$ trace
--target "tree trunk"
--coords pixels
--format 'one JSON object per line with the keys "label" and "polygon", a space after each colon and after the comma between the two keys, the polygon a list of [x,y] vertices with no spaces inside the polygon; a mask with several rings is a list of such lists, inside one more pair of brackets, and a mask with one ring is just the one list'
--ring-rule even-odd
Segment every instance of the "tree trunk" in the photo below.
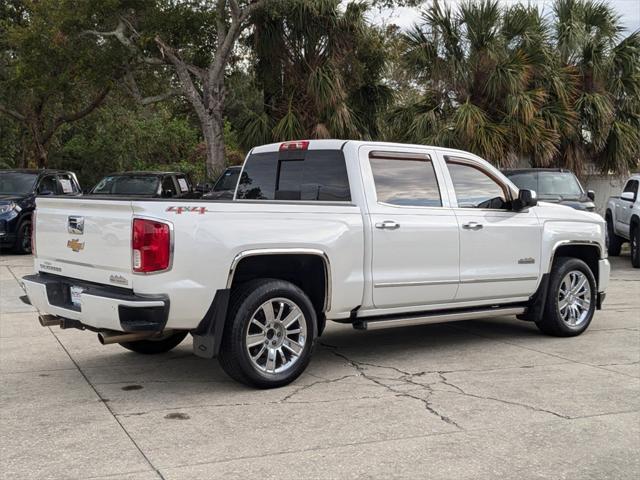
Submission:
{"label": "tree trunk", "polygon": [[202,131],[205,142],[206,150],[206,175],[208,179],[213,180],[219,175],[224,167],[224,139],[221,127],[211,118],[201,124]]}
{"label": "tree trunk", "polygon": [[206,145],[206,174],[209,179],[213,179],[220,174],[225,165],[224,119],[223,113],[224,107],[224,91],[223,87],[219,87],[210,97],[209,108],[207,108],[208,118],[202,122],[202,130]]}
{"label": "tree trunk", "polygon": [[29,130],[31,134],[33,142],[33,160],[38,169],[47,168],[48,160],[48,147],[46,143],[42,141],[42,128],[40,127],[41,123],[40,119],[37,118],[29,122]]}

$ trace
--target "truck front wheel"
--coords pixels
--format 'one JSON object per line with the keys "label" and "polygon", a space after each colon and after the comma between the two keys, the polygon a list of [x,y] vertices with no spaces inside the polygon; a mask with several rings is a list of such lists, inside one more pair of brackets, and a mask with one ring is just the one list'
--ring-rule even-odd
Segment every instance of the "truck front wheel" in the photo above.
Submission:
{"label": "truck front wheel", "polygon": [[542,319],[536,323],[539,329],[544,333],[555,336],[566,337],[579,335],[587,329],[594,315],[596,300],[596,284],[594,276],[588,265],[580,259],[565,257],[561,257],[554,264],[551,273],[546,303]]}
{"label": "truck front wheel", "polygon": [[221,366],[229,376],[242,383],[259,388],[271,388],[283,386],[292,382],[303,372],[310,360],[316,333],[316,314],[312,304],[307,295],[295,285],[286,281],[271,279],[258,279],[239,286],[232,294],[219,357]]}
{"label": "truck front wheel", "polygon": [[608,255],[611,256],[619,256],[621,251],[622,244],[624,243],[624,239],[615,234],[612,218],[610,214],[606,214],[606,230],[607,238],[606,236]]}

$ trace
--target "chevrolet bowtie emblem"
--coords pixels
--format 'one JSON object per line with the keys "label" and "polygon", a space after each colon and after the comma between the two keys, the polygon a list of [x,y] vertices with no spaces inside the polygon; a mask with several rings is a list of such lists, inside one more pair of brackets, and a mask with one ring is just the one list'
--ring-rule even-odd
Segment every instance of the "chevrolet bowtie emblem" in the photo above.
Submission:
{"label": "chevrolet bowtie emblem", "polygon": [[84,242],[81,242],[77,239],[72,239],[67,242],[67,247],[71,249],[72,251],[77,252],[84,249]]}

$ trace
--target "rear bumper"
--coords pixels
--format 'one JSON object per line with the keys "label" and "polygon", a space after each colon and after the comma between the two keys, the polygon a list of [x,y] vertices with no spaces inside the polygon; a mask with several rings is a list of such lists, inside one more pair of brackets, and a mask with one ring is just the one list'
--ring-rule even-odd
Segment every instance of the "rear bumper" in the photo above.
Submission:
{"label": "rear bumper", "polygon": [[[169,300],[167,296],[142,296],[134,294],[131,290],[105,286],[49,274],[37,274],[23,277],[23,283],[31,304],[41,312],[78,321],[91,329],[130,332],[159,332],[165,329],[169,313]],[[69,289],[71,285],[82,288],[79,307],[71,302]]]}

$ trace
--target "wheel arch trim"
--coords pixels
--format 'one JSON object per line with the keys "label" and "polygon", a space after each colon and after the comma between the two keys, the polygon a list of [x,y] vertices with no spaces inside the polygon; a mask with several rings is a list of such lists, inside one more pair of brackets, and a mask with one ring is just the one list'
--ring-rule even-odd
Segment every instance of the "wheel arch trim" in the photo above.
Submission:
{"label": "wheel arch trim", "polygon": [[243,251],[237,254],[234,258],[229,269],[228,277],[226,287],[228,290],[232,286],[237,267],[242,260],[249,257],[257,256],[280,255],[313,255],[321,258],[324,266],[325,286],[324,312],[330,311],[331,305],[332,286],[331,279],[331,264],[328,255],[323,250],[312,248],[264,248],[262,249],[252,249]]}
{"label": "wheel arch trim", "polygon": [[550,258],[549,267],[548,271],[550,271],[556,256],[557,250],[561,247],[570,245],[583,246],[587,246],[596,247],[599,255],[598,258],[603,260],[602,251],[602,247],[600,243],[596,241],[584,240],[562,240],[555,243],[552,249]]}

